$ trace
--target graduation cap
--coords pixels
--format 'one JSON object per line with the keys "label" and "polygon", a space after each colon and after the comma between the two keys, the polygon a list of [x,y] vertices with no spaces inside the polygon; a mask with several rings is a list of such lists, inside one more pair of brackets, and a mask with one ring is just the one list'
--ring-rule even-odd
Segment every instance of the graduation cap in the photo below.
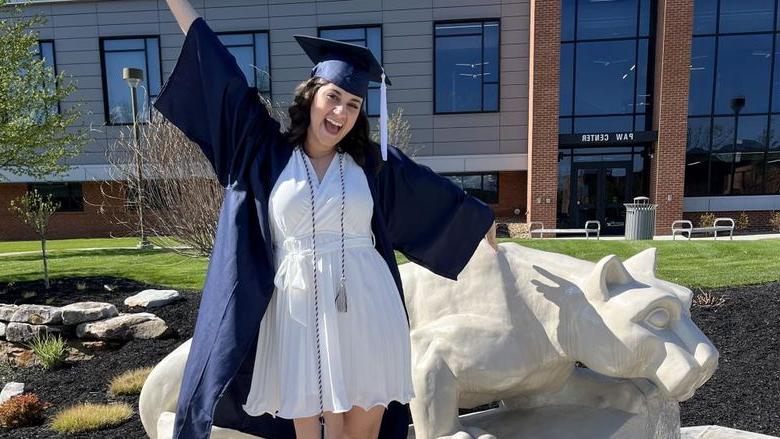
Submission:
{"label": "graduation cap", "polygon": [[309,57],[315,64],[311,71],[311,77],[317,76],[327,80],[347,91],[364,99],[367,95],[369,81],[380,82],[380,131],[382,158],[387,161],[387,110],[386,85],[392,85],[390,81],[386,76],[381,65],[371,51],[366,47],[334,40],[301,35],[294,35],[297,41]]}

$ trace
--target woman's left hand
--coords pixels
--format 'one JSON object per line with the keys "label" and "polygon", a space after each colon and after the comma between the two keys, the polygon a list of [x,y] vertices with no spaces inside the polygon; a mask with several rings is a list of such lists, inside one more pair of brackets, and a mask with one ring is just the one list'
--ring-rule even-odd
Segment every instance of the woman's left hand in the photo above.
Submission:
{"label": "woman's left hand", "polygon": [[485,238],[491,246],[496,251],[494,252],[498,252],[498,246],[496,238],[496,228],[497,226],[495,222],[493,224],[485,236]]}

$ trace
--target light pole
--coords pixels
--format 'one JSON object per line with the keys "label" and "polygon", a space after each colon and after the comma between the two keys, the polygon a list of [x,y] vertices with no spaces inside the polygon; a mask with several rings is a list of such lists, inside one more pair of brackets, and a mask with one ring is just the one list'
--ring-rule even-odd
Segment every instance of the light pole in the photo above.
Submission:
{"label": "light pole", "polygon": [[739,114],[741,110],[745,105],[745,96],[739,96],[731,99],[730,102],[730,106],[735,115],[733,143],[729,182],[729,194],[733,193],[736,152],[738,133],[738,128]]}
{"label": "light pole", "polygon": [[137,249],[151,249],[152,245],[147,239],[144,228],[143,211],[144,204],[143,197],[142,155],[140,151],[139,136],[139,130],[136,107],[136,90],[138,86],[143,80],[143,69],[125,67],[123,70],[123,78],[128,84],[131,90],[131,107],[133,119],[133,139],[135,147],[136,163],[136,202],[138,215],[140,238]]}

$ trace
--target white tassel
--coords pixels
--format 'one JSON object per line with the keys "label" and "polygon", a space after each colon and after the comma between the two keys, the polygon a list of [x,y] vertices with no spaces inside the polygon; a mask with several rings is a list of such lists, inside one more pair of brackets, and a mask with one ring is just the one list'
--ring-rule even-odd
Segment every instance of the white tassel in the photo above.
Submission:
{"label": "white tassel", "polygon": [[382,158],[385,162],[387,159],[388,128],[387,100],[386,91],[385,76],[384,71],[381,75],[380,96],[380,128],[381,150]]}

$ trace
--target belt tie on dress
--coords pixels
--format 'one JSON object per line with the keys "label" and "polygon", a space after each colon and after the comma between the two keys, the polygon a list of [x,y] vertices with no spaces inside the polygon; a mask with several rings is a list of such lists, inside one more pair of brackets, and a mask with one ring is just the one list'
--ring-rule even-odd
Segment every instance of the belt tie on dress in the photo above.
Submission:
{"label": "belt tie on dress", "polygon": [[[305,327],[309,326],[306,321],[308,294],[313,291],[313,286],[309,285],[308,278],[303,274],[312,270],[305,271],[305,261],[311,260],[313,253],[311,246],[311,236],[303,238],[291,237],[287,238],[279,245],[275,245],[275,249],[281,259],[280,264],[276,272],[274,279],[275,286],[288,295],[289,313],[291,317]],[[367,247],[375,247],[375,238],[372,232],[371,236],[346,237],[344,241],[344,248]],[[317,249],[319,255],[341,249],[341,241],[337,240],[321,244],[318,238]]]}

